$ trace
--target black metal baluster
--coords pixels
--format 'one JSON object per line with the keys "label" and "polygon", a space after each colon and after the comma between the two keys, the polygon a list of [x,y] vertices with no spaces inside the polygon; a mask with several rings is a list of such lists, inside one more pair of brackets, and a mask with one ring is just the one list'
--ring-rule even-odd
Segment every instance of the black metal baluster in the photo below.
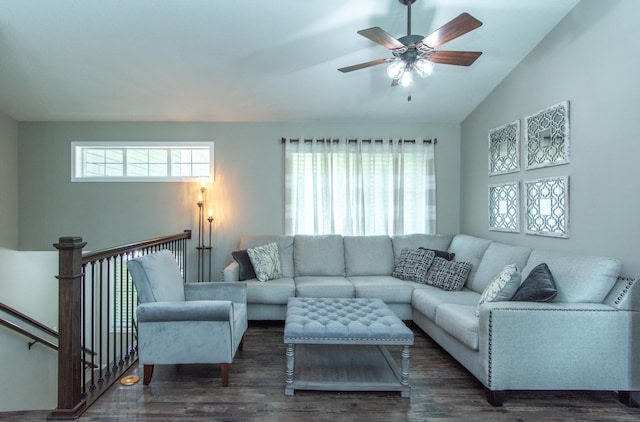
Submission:
{"label": "black metal baluster", "polygon": [[123,292],[123,280],[121,277],[119,283],[120,287],[119,292],[120,290],[120,311],[119,309],[120,315],[120,328],[119,332],[120,340],[120,354],[119,365],[123,365],[124,363],[123,338],[123,329],[122,312],[124,295]]}
{"label": "black metal baluster", "polygon": [[99,287],[99,291],[98,295],[99,301],[98,308],[99,312],[98,321],[98,331],[99,335],[98,348],[98,360],[99,366],[98,383],[100,384],[104,382],[103,373],[102,357],[103,335],[103,282],[104,260],[99,260],[99,273],[98,275],[99,279],[98,283]]}
{"label": "black metal baluster", "polygon": [[[106,353],[105,362],[106,362],[104,375],[107,379],[111,376],[110,365],[110,335],[111,335],[110,331],[111,323],[110,325],[111,317],[110,301],[111,283],[111,276],[112,274],[110,265],[108,264],[107,280],[106,293],[106,300],[105,306],[107,315],[106,332],[106,348],[104,349]],[[117,263],[114,259],[113,273],[115,274],[117,267]],[[112,258],[108,258],[110,263]],[[101,352],[102,354],[102,347]]]}

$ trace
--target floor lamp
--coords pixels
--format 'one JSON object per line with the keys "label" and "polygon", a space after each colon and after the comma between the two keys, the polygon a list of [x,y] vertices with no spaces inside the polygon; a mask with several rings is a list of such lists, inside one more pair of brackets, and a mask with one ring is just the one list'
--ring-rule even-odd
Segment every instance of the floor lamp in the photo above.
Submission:
{"label": "floor lamp", "polygon": [[[204,207],[205,203],[204,198],[206,191],[206,187],[204,183],[201,183],[200,192],[197,203],[198,207],[198,242],[196,247],[197,253],[197,262],[198,272],[197,281],[200,282],[206,281],[211,282],[211,269],[212,247],[212,226],[213,218],[211,209],[209,209],[207,218],[205,220],[204,212]],[[204,220],[208,221],[208,247],[205,243],[206,228]],[[205,273],[208,273],[207,280],[205,280]]]}

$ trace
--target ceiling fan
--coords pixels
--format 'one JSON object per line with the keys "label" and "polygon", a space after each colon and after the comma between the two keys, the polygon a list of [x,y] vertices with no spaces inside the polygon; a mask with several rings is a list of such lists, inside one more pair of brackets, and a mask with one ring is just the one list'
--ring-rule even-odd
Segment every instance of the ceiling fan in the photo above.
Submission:
{"label": "ceiling fan", "polygon": [[379,27],[374,27],[358,31],[359,34],[391,50],[392,57],[376,60],[342,68],[337,70],[345,73],[381,64],[388,63],[387,74],[392,80],[392,86],[400,85],[407,86],[412,83],[414,69],[423,78],[432,73],[434,63],[463,66],[470,66],[483,53],[479,52],[434,50],[436,48],[481,26],[481,22],[467,13],[463,13],[425,37],[411,34],[411,5],[417,0],[399,0],[402,5],[407,5],[407,35],[397,39]]}

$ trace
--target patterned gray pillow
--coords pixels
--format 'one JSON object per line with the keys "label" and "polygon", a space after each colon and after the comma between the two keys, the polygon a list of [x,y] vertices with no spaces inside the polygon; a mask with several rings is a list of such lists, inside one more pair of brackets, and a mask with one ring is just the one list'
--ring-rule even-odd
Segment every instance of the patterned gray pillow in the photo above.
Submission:
{"label": "patterned gray pillow", "polygon": [[279,258],[278,248],[276,243],[269,243],[269,244],[246,249],[256,274],[257,279],[260,281],[266,281],[281,277],[281,268]]}
{"label": "patterned gray pillow", "polygon": [[476,311],[476,316],[479,317],[479,309],[482,304],[488,302],[492,302],[507,301],[511,299],[520,285],[521,275],[516,265],[517,264],[509,264],[499,273],[493,278],[484,290],[479,300]]}
{"label": "patterned gray pillow", "polygon": [[401,252],[392,275],[397,278],[424,283],[427,274],[433,262],[435,255],[433,251],[422,249],[412,249],[405,248]]}
{"label": "patterned gray pillow", "polygon": [[436,257],[426,277],[425,283],[446,290],[460,290],[464,285],[472,268],[472,264],[469,262],[448,261],[442,258]]}

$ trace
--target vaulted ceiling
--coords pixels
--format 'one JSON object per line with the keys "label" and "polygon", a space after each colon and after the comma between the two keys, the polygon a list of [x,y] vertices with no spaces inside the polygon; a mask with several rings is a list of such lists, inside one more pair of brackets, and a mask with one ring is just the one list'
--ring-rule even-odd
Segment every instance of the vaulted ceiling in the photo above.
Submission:
{"label": "vaulted ceiling", "polygon": [[416,79],[411,88],[391,87],[383,65],[343,74],[337,68],[392,56],[387,49],[357,34],[358,30],[378,26],[397,38],[407,34],[407,9],[397,0],[139,0],[117,1],[95,0],[0,0],[0,111],[19,121],[341,121],[461,122],[517,65],[580,0],[418,0],[412,7],[412,33],[427,35],[464,11],[483,22],[481,27],[444,45],[440,49],[484,52],[471,67],[437,65],[429,79]]}

